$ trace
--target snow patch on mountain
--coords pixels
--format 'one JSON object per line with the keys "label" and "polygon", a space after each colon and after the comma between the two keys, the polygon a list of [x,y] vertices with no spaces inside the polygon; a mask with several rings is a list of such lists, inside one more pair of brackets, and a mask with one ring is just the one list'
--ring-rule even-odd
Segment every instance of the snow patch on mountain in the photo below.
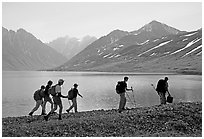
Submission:
{"label": "snow patch on mountain", "polygon": [[170,54],[171,55],[175,54],[189,47],[200,40],[202,39],[200,37],[198,40],[198,38],[190,42],[184,47]]}
{"label": "snow patch on mountain", "polygon": [[162,43],[161,43],[158,45],[140,54],[137,56],[140,56],[148,52],[160,47],[167,44],[172,41],[174,40],[170,40]]}
{"label": "snow patch on mountain", "polygon": [[155,40],[152,41],[155,42],[159,40],[160,39],[157,39]]}
{"label": "snow patch on mountain", "polygon": [[103,56],[103,58],[105,58],[111,55],[113,53],[109,53],[109,54]]}
{"label": "snow patch on mountain", "polygon": [[198,32],[193,32],[195,33],[186,34],[188,35],[184,35],[182,36],[188,37],[193,35],[197,33]]}
{"label": "snow patch on mountain", "polygon": [[181,41],[187,41],[189,39],[187,38],[184,39],[184,40]]}
{"label": "snow patch on mountain", "polygon": [[202,45],[198,46],[197,48],[195,48],[184,55],[183,54],[182,58],[192,53],[200,48],[202,49]]}
{"label": "snow patch on mountain", "polygon": [[141,43],[138,43],[138,45],[143,45],[149,42],[149,40],[147,40]]}

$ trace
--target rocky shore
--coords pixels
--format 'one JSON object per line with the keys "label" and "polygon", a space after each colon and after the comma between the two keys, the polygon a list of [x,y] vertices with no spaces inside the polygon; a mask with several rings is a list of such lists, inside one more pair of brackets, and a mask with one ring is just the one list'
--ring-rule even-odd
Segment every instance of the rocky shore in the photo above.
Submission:
{"label": "rocky shore", "polygon": [[110,110],[101,110],[81,112],[75,114],[71,113],[67,114],[65,112],[62,116],[63,120],[58,120],[58,115],[56,114],[50,117],[49,121],[44,121],[43,116],[36,115],[32,116],[12,117],[2,118],[2,136],[5,137],[61,137],[65,136],[70,137],[86,137],[84,136],[93,137],[155,137],[159,136],[166,137],[202,137],[202,102],[181,102],[177,103],[165,105],[157,105],[149,107],[142,107],[136,108],[129,110],[124,111],[120,114],[116,109]]}

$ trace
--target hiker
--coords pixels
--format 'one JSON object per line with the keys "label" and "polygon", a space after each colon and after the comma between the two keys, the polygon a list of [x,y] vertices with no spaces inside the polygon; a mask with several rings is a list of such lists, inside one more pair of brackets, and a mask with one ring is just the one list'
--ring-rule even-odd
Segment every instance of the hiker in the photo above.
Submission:
{"label": "hiker", "polygon": [[51,88],[53,82],[50,80],[49,80],[45,88],[44,94],[44,98],[43,107],[42,114],[40,115],[46,115],[46,109],[45,111],[46,107],[46,103],[49,102],[51,105],[51,110],[53,110],[53,102],[50,96],[49,92]]}
{"label": "hiker", "polygon": [[73,84],[74,88],[70,88],[72,89],[68,91],[68,101],[71,100],[72,100],[72,104],[69,109],[65,110],[67,111],[68,114],[69,112],[74,106],[75,113],[79,112],[77,110],[77,95],[78,95],[83,98],[84,97],[80,94],[79,93],[77,88],[78,86],[78,84],[74,84],[74,86]]}
{"label": "hiker", "polygon": [[43,105],[43,97],[45,86],[43,85],[42,84],[41,88],[36,91],[35,92],[33,96],[34,100],[36,101],[36,105],[29,114],[31,116],[32,116],[34,112],[38,110],[38,109],[41,104],[42,109],[43,108],[42,103]]}
{"label": "hiker", "polygon": [[126,91],[133,91],[132,87],[131,89],[126,88],[128,87],[127,86],[128,77],[124,77],[124,81],[119,81],[117,86],[116,87],[116,91],[120,96],[119,109],[119,113],[121,113],[123,109],[124,110],[125,110],[126,100],[126,99],[125,95]]}
{"label": "hiker", "polygon": [[161,79],[158,81],[156,90],[160,98],[160,101],[161,105],[164,104],[166,104],[166,91],[170,97],[170,94],[168,90],[168,84],[167,80],[168,82],[168,77],[163,78],[165,79]]}
{"label": "hiker", "polygon": [[53,85],[54,89],[54,95],[51,91],[52,96],[53,94],[54,108],[45,116],[44,117],[45,120],[48,121],[49,116],[55,112],[56,109],[57,111],[57,106],[59,106],[59,116],[58,120],[62,120],[62,118],[61,118],[63,106],[62,105],[61,97],[63,98],[67,98],[67,96],[63,96],[61,93],[61,86],[63,85],[64,81],[63,79],[59,79],[58,81],[58,85],[57,83],[54,87]]}

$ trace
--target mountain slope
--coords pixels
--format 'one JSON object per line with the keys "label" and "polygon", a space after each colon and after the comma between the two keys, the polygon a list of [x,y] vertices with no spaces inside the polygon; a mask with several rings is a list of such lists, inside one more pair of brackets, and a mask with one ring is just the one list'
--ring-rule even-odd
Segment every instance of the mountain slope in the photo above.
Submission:
{"label": "mountain slope", "polygon": [[146,25],[137,31],[129,32],[119,31],[121,30],[114,31],[107,35],[99,39],[90,45],[80,53],[64,64],[55,70],[69,70],[92,71],[128,71],[151,72],[194,72],[202,73],[202,54],[202,30],[191,32],[187,32],[181,31],[160,23],[156,21],[152,21],[152,22]]}
{"label": "mountain slope", "polygon": [[71,38],[67,36],[59,38],[58,38],[47,44],[48,45],[53,48],[60,53],[64,55],[67,59],[71,59],[71,58],[82,50],[97,39],[97,38],[89,36],[86,36],[80,40],[76,38]]}
{"label": "mountain slope", "polygon": [[22,29],[20,29],[16,32],[12,31],[13,30],[8,31],[7,29],[2,27],[2,69],[5,70],[40,70],[49,68],[53,68],[60,65],[64,63],[67,59],[63,56],[50,47],[46,45],[36,38],[31,34]]}

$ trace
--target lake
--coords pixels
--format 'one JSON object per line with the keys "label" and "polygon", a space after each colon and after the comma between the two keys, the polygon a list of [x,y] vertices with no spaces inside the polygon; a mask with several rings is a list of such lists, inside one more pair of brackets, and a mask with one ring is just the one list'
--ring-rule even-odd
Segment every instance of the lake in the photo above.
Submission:
{"label": "lake", "polygon": [[[157,94],[151,85],[153,83],[155,87],[158,80],[168,75],[169,81],[169,90],[171,94],[174,98],[175,103],[183,101],[202,101],[202,76],[198,75],[185,75],[163,74],[152,74],[130,73],[117,73],[95,72],[67,72],[23,71],[2,71],[2,117],[6,117],[21,116],[27,115],[35,105],[35,101],[33,99],[33,93],[42,85],[46,85],[48,80],[52,80],[55,85],[60,78],[65,80],[64,84],[62,87],[62,94],[67,96],[67,92],[73,85],[75,83],[79,84],[78,89],[83,98],[77,97],[78,105],[78,111],[86,111],[102,109],[118,109],[119,95],[115,93],[115,88],[117,81],[123,80],[124,75],[129,77],[128,88],[133,87],[135,92],[129,92],[127,97],[127,102],[126,106],[130,108],[135,107],[134,103],[138,107],[150,106],[159,104],[159,98]],[[63,99],[63,113],[67,111],[64,111],[70,106],[67,99]],[[41,114],[41,107],[33,114]],[[50,105],[51,104],[47,103],[47,113],[50,109]]]}

